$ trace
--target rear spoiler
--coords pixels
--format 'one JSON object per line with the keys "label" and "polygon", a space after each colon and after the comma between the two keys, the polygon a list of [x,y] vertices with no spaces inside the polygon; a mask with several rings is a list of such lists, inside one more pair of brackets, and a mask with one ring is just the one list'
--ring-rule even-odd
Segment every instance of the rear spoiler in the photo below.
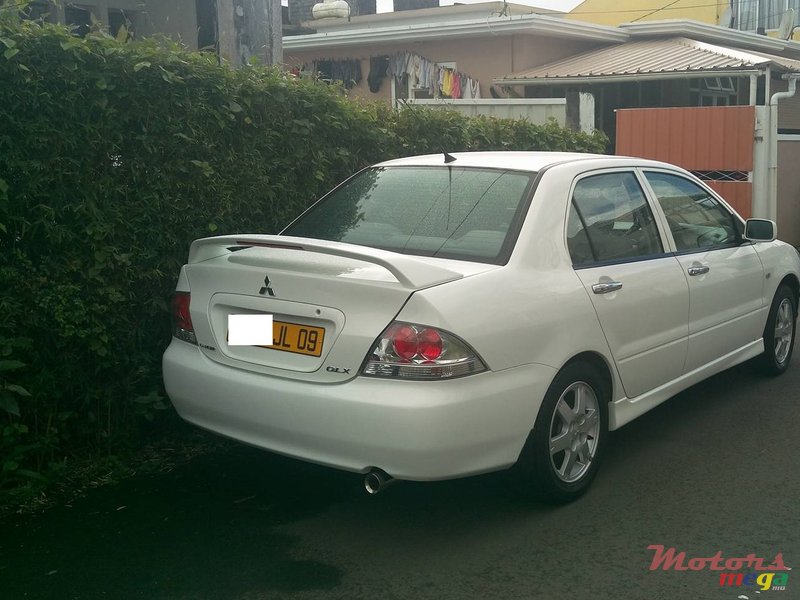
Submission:
{"label": "rear spoiler", "polygon": [[205,238],[194,241],[191,246],[188,260],[189,264],[201,262],[249,247],[263,247],[312,252],[357,260],[379,265],[387,270],[406,288],[419,289],[462,278],[463,274],[435,265],[411,256],[384,250],[337,242],[333,242],[296,237],[255,234],[243,234]]}

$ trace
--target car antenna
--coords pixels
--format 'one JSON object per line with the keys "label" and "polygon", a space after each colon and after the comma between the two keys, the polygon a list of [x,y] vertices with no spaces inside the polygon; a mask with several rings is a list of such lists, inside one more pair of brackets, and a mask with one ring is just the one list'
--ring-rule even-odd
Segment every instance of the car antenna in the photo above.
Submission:
{"label": "car antenna", "polygon": [[448,210],[447,215],[446,230],[449,230],[449,225],[451,212],[452,198],[452,168],[450,163],[456,161],[456,157],[453,156],[446,151],[442,147],[442,152],[444,156],[444,161],[448,168]]}

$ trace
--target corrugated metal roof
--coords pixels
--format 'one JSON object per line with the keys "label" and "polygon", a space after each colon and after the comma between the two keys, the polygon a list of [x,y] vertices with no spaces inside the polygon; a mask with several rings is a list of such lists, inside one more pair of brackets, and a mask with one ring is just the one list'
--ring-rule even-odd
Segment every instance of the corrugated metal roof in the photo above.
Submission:
{"label": "corrugated metal roof", "polygon": [[523,83],[528,84],[551,83],[555,80],[621,79],[672,74],[701,74],[717,72],[755,71],[770,66],[780,71],[800,72],[800,61],[757,52],[739,50],[680,37],[630,42],[587,52],[538,67],[496,79],[496,83]]}

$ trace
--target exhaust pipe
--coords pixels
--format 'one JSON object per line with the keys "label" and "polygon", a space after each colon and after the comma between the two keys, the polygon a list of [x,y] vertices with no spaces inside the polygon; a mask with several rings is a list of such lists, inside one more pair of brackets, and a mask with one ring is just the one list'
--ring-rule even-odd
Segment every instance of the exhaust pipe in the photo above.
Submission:
{"label": "exhaust pipe", "polygon": [[364,485],[365,489],[369,494],[373,495],[377,494],[396,481],[396,480],[380,469],[374,468],[364,477]]}

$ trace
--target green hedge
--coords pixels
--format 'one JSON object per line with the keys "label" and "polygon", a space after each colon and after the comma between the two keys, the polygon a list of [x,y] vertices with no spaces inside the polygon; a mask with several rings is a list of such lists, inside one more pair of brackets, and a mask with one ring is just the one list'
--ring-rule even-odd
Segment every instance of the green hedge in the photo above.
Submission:
{"label": "green hedge", "polygon": [[66,29],[0,19],[0,490],[24,478],[37,478],[74,450],[105,451],[135,436],[142,422],[168,406],[160,393],[160,356],[169,340],[167,302],[192,239],[231,232],[276,232],[323,192],[364,165],[384,158],[430,151],[476,149],[543,149],[603,151],[606,138],[567,131],[554,124],[537,126],[527,122],[464,117],[454,113],[411,109],[396,112],[382,105],[350,102],[337,88],[296,79],[259,66],[232,71],[207,54],[187,52],[162,39],[124,44],[103,36],[73,37]]}

